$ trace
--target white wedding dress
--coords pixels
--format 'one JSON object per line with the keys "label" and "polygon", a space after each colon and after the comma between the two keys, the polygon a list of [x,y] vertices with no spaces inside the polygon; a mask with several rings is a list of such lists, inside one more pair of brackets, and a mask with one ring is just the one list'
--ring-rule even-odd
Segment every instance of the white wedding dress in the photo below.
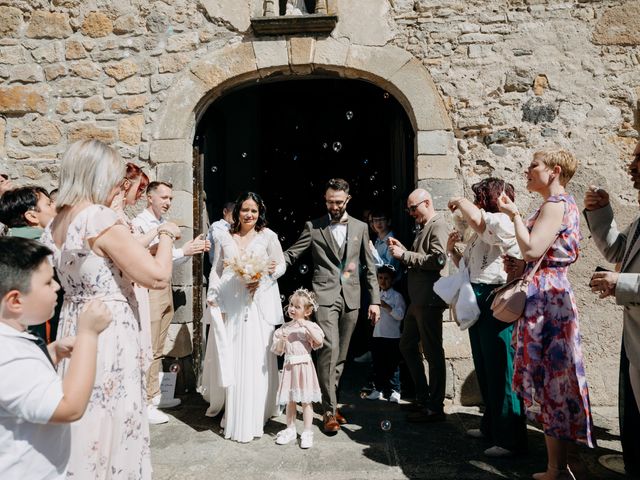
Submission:
{"label": "white wedding dress", "polygon": [[224,408],[225,412],[221,423],[225,438],[245,443],[262,435],[264,425],[268,419],[277,414],[276,397],[278,385],[278,375],[276,357],[270,350],[274,328],[283,322],[283,312],[277,280],[285,271],[286,267],[281,246],[275,233],[266,228],[257,233],[243,252],[267,257],[277,263],[274,274],[263,277],[251,300],[244,281],[238,278],[230,268],[223,268],[224,261],[239,255],[242,251],[228,231],[219,231],[214,242],[214,264],[211,270],[207,300],[218,306],[207,308],[212,322],[204,361],[201,391],[205,400],[211,403],[205,415],[214,417]]}

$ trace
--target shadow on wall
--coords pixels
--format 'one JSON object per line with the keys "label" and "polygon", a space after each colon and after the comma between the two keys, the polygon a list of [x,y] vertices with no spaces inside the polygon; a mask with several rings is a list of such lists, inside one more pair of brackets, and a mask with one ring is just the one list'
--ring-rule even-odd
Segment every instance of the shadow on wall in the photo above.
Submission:
{"label": "shadow on wall", "polygon": [[483,404],[478,382],[475,370],[472,370],[470,374],[466,378],[461,386],[460,397],[459,401],[462,406],[468,406],[481,405]]}

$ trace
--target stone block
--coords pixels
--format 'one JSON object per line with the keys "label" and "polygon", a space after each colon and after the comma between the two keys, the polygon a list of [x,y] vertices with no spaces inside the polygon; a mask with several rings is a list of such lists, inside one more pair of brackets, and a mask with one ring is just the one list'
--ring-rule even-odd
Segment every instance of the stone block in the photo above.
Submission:
{"label": "stone block", "polygon": [[148,78],[136,77],[132,77],[127,79],[116,85],[116,92],[121,95],[139,94],[146,93],[149,87],[149,82]]}
{"label": "stone block", "polygon": [[179,300],[178,308],[175,311],[172,322],[168,330],[164,348],[164,356],[171,358],[182,358],[191,354],[193,350],[192,345],[193,327],[191,295],[190,296],[191,288],[174,289],[174,307],[176,300]]}
{"label": "stone block", "polygon": [[478,58],[483,58],[492,55],[493,53],[491,46],[487,45],[471,44],[468,48],[468,54],[469,58],[473,59]]}
{"label": "stone block", "polygon": [[13,86],[11,87],[0,87],[0,114],[22,114],[35,112],[40,113],[45,113],[47,109],[46,94],[48,90],[41,86]]}
{"label": "stone block", "polygon": [[417,160],[417,175],[418,179],[437,178],[442,178],[447,179],[452,178],[456,178],[456,172],[455,167],[459,164],[457,156],[452,154],[448,155],[418,155]]}
{"label": "stone block", "polygon": [[193,193],[193,172],[190,164],[184,163],[165,163],[157,165],[156,169],[156,179],[165,180],[173,184],[175,190],[181,190],[189,193]]}
{"label": "stone block", "polygon": [[6,125],[6,119],[2,117],[0,117],[0,157],[4,157],[6,155],[5,148]]}
{"label": "stone block", "polygon": [[65,58],[68,60],[75,60],[82,59],[87,57],[87,53],[85,48],[82,43],[78,40],[74,39],[70,39],[65,42]]}
{"label": "stone block", "polygon": [[158,74],[152,76],[150,84],[152,93],[156,93],[163,90],[169,88],[172,84],[174,80],[174,74]]}
{"label": "stone block", "polygon": [[5,37],[15,37],[19,35],[19,31],[23,21],[22,13],[18,8],[7,6],[0,6],[0,38]]}
{"label": "stone block", "polygon": [[[171,210],[168,215],[169,218],[182,228],[183,240],[177,244],[181,245],[188,239],[193,238],[194,232],[192,231],[193,227],[193,194],[173,188],[174,200],[173,199]],[[191,166],[191,162],[189,162],[188,166]]]}
{"label": "stone block", "polygon": [[495,43],[503,39],[501,36],[496,34],[472,33],[463,34],[458,37],[459,44],[488,44]]}
{"label": "stone block", "polygon": [[545,102],[539,97],[533,97],[526,102],[522,107],[522,120],[531,123],[536,124],[544,122],[553,122],[558,114],[558,105],[554,103],[549,103]]}
{"label": "stone block", "polygon": [[312,69],[311,64],[312,64],[315,44],[315,39],[310,37],[291,37],[288,42],[289,58],[289,63],[293,71],[297,73],[311,73]]}
{"label": "stone block", "polygon": [[613,45],[636,46],[640,45],[640,1],[635,0],[627,2],[621,5],[613,6],[605,10],[596,25],[593,34],[593,42],[602,45]]}
{"label": "stone block", "polygon": [[166,52],[180,52],[191,51],[196,49],[199,43],[199,37],[198,32],[190,32],[182,34],[176,34],[169,37],[166,43]]}
{"label": "stone block", "polygon": [[411,59],[388,80],[394,87],[402,93],[402,97],[395,96],[404,107],[415,130],[452,130],[452,126],[439,92],[430,76],[422,64],[417,59]]}
{"label": "stone block", "polygon": [[388,0],[367,0],[366,7],[364,11],[361,3],[347,0],[339,0],[338,5],[339,19],[332,36],[336,38],[348,38],[351,44],[375,46],[383,46],[392,40],[394,33],[390,20],[391,18],[390,6]]}
{"label": "stone block", "polygon": [[91,97],[84,102],[82,109],[86,111],[89,111],[93,113],[102,113],[105,109],[105,105],[104,101],[101,96],[95,96]]}
{"label": "stone block", "polygon": [[97,65],[89,60],[84,60],[76,62],[71,62],[69,65],[69,69],[72,74],[78,77],[85,79],[94,80],[101,76],[101,71]]}
{"label": "stone block", "polygon": [[110,18],[105,13],[98,11],[95,11],[87,13],[81,26],[81,30],[84,35],[94,38],[105,37],[112,33],[113,29],[113,24]]}
{"label": "stone block", "polygon": [[21,64],[13,67],[11,71],[11,75],[9,81],[11,83],[15,82],[26,83],[35,83],[44,81],[44,76],[42,67],[36,64]]}
{"label": "stone block", "polygon": [[182,71],[187,64],[191,62],[192,56],[188,54],[184,53],[176,53],[174,54],[167,54],[163,55],[159,58],[158,69],[158,73],[176,73]]}
{"label": "stone block", "polygon": [[383,48],[354,45],[350,45],[345,63],[346,67],[351,68],[357,71],[357,75],[376,82],[381,81],[379,79],[388,80],[405,65],[412,59],[412,55],[405,50],[392,46],[388,46]]}
{"label": "stone block", "polygon": [[85,122],[75,122],[69,127],[68,140],[70,143],[78,140],[93,139],[99,140],[108,144],[114,143],[116,139],[116,133],[115,129],[98,127],[95,123]]}
{"label": "stone block", "polygon": [[192,163],[193,147],[189,142],[183,139],[165,139],[163,140],[155,140],[151,142],[150,149],[150,161],[155,164],[164,163],[184,162],[190,166]]}
{"label": "stone block", "polygon": [[132,14],[126,14],[119,17],[114,21],[113,26],[113,33],[117,35],[122,35],[135,32],[136,29],[140,26],[139,21],[139,17],[131,13]]}
{"label": "stone block", "polygon": [[423,188],[431,193],[436,210],[440,210],[443,211],[447,209],[447,205],[450,198],[463,195],[462,184],[458,179],[442,179],[427,178],[418,180],[418,187]]}
{"label": "stone block", "polygon": [[[174,266],[172,277],[172,282],[174,286],[180,286],[182,287],[191,285],[193,281],[193,277],[192,273],[193,269],[193,256],[183,264]],[[192,229],[182,229],[183,238],[182,238],[176,242],[176,248],[182,248],[180,247],[193,238]],[[174,220],[170,217],[172,222]]]}
{"label": "stone block", "polygon": [[[451,369],[451,384],[453,391],[452,399],[454,404],[458,404],[466,406],[477,405],[482,405],[482,398],[477,380],[472,358],[456,358],[447,361]],[[465,331],[464,335],[468,337],[468,335]]]}
{"label": "stone block", "polygon": [[250,17],[252,16],[251,7],[251,1],[247,0],[201,0],[200,3],[205,9],[209,17],[219,19],[229,23],[240,32],[244,32],[248,30],[250,26]]}
{"label": "stone block", "polygon": [[31,18],[25,35],[30,38],[55,38],[59,39],[69,37],[73,32],[69,23],[69,18],[67,13],[50,12],[43,10],[33,10]]}
{"label": "stone block", "polygon": [[[256,60],[252,44],[245,42],[224,49],[219,51],[209,59],[200,61],[190,68],[193,73],[203,84],[207,90],[213,89],[224,81],[236,77],[240,77],[244,74],[251,74],[257,71],[257,67]],[[236,79],[240,81],[241,77]]]}
{"label": "stone block", "polygon": [[149,97],[146,95],[130,95],[116,98],[111,102],[110,107],[113,112],[122,113],[138,112],[142,111],[149,100]]}
{"label": "stone block", "polygon": [[36,62],[40,64],[47,63],[56,63],[65,61],[65,49],[62,42],[54,41],[56,42],[50,42],[32,51],[32,56]]}
{"label": "stone block", "polygon": [[446,155],[453,154],[456,150],[456,141],[453,132],[449,131],[417,131],[417,152],[420,156],[422,154],[429,155]]}
{"label": "stone block", "polygon": [[344,41],[338,40],[332,37],[329,37],[321,39],[317,39],[315,47],[313,64],[315,68],[325,68],[328,66],[332,66],[341,67],[346,65],[347,57],[349,50],[349,44]]}
{"label": "stone block", "polygon": [[99,84],[93,81],[74,78],[64,78],[52,85],[55,93],[59,96],[64,97],[89,97],[97,94],[99,90]]}
{"label": "stone block", "polygon": [[120,141],[128,145],[136,145],[140,143],[142,131],[144,127],[144,114],[136,114],[120,119],[118,123],[118,133]]}
{"label": "stone block", "polygon": [[108,64],[104,68],[105,73],[109,76],[119,81],[123,80],[137,73],[139,69],[137,63],[131,60],[124,60],[122,61]]}
{"label": "stone block", "polygon": [[266,76],[275,71],[288,70],[289,60],[288,53],[287,40],[277,38],[273,39],[256,40],[252,43],[257,66],[262,77]]}
{"label": "stone block", "polygon": [[33,120],[26,122],[20,133],[18,138],[21,144],[27,146],[37,146],[39,147],[58,144],[62,137],[59,127],[54,123],[43,117],[35,117]]}
{"label": "stone block", "polygon": [[[159,121],[153,122],[154,129],[151,136],[156,139],[187,139],[191,139],[196,126],[196,118],[195,113],[197,106],[208,93],[210,96],[210,90],[199,78],[185,71],[168,90],[158,95],[164,95],[166,99],[162,105],[162,109],[158,111]],[[159,103],[156,109],[161,108]]]}
{"label": "stone block", "polygon": [[16,65],[25,62],[27,54],[23,47],[19,45],[15,45],[11,46],[0,46],[0,64]]}

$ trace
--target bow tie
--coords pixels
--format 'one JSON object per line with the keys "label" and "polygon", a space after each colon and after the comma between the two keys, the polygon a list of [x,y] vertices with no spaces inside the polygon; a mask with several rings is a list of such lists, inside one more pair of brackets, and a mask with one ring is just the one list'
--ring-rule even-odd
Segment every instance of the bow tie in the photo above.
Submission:
{"label": "bow tie", "polygon": [[332,225],[342,224],[344,225],[348,224],[348,217],[343,219],[337,220],[331,220],[330,223]]}

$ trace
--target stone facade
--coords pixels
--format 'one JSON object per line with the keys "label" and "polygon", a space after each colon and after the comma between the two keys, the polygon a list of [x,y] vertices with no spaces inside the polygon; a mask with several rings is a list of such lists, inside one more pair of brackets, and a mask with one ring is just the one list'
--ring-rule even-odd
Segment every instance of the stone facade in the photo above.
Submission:
{"label": "stone facade", "polygon": [[[230,87],[278,74],[288,79],[325,71],[347,78],[370,80],[396,97],[406,110],[416,134],[415,165],[417,182],[433,191],[438,207],[443,208],[450,195],[465,192],[474,181],[494,173],[516,184],[521,211],[529,210],[539,201],[525,193],[522,173],[532,149],[545,144],[563,145],[576,153],[582,164],[569,189],[580,199],[591,182],[617,193],[612,200],[623,225],[637,212],[637,198],[625,173],[625,163],[638,136],[640,84],[639,1],[471,0],[368,0],[366,16],[360,2],[353,0],[327,1],[328,13],[339,17],[332,34],[258,37],[252,33],[250,18],[262,15],[263,0],[187,1],[150,1],[4,0],[0,5],[0,170],[9,172],[12,178],[52,188],[56,183],[57,161],[70,142],[83,138],[98,138],[115,146],[124,158],[142,164],[155,177],[171,180],[177,185],[173,214],[190,238],[193,223],[192,144],[197,118]],[[602,261],[585,232],[582,256],[572,273],[581,314],[583,345],[594,404],[614,404],[622,313],[609,301],[597,301],[587,288],[589,273]],[[450,395],[459,401],[471,372],[467,336],[450,323],[445,330],[450,377]],[[190,324],[191,267],[176,270],[174,282],[183,300],[176,321]],[[178,356],[188,353],[190,347],[179,341],[171,354]],[[173,337],[185,337],[177,332],[190,331],[177,325]]]}

